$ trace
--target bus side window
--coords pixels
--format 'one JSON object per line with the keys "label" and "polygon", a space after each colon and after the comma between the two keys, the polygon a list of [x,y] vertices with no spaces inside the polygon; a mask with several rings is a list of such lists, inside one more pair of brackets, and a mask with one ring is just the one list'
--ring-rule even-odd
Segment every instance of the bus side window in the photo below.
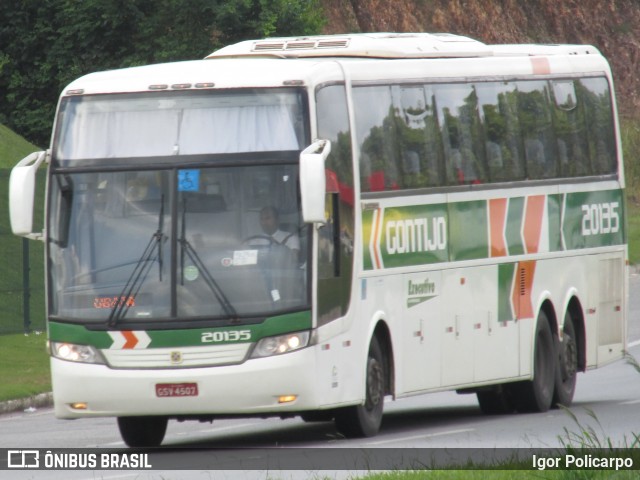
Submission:
{"label": "bus side window", "polygon": [[402,113],[397,123],[398,133],[397,137],[402,157],[402,188],[419,188],[444,185],[442,149],[434,104],[435,100],[432,89],[429,85],[408,85],[394,88],[395,97],[394,102],[399,104],[398,111]]}
{"label": "bus side window", "polygon": [[327,222],[318,229],[318,277],[322,279],[328,279],[340,276],[340,246],[339,242],[340,220],[339,215],[338,192],[334,193],[327,193],[325,200],[325,207]]}
{"label": "bus side window", "polygon": [[578,101],[585,110],[586,135],[593,174],[601,175],[612,174],[616,172],[617,165],[616,156],[616,144],[613,126],[613,112],[611,104],[611,95],[609,85],[604,77],[598,78],[584,78],[576,81],[576,94]]}
{"label": "bus side window", "polygon": [[396,124],[400,121],[392,98],[390,86],[369,86],[355,88],[353,92],[357,140],[360,146],[360,171],[362,190],[371,192],[400,189],[402,180],[401,174],[403,167],[403,159],[398,149],[397,129]]}
{"label": "bus side window", "polygon": [[524,163],[524,156],[522,151],[517,113],[517,95],[514,82],[488,82],[476,84],[476,89],[483,128],[487,166],[489,179],[494,182],[520,180],[524,179],[525,170]]}
{"label": "bus side window", "polygon": [[546,81],[521,81],[517,83],[518,89],[518,118],[522,134],[527,168],[528,179],[539,179],[554,178],[558,177],[557,170],[556,141],[551,118],[549,99],[548,85]]}
{"label": "bus side window", "polygon": [[327,223],[318,230],[318,326],[330,322],[344,315],[348,309],[351,297],[351,287],[353,271],[353,243],[355,224],[355,198],[350,127],[348,119],[345,85],[330,85],[320,88],[316,93],[318,124],[318,137],[331,140],[331,152],[326,161],[326,213]]}
{"label": "bus side window", "polygon": [[472,84],[443,84],[435,87],[438,115],[446,161],[446,168],[447,182],[452,185],[485,183],[488,179],[483,138],[476,92]]}
{"label": "bus side window", "polygon": [[585,135],[585,123],[583,105],[578,103],[573,81],[569,80],[551,81],[554,102],[553,115],[554,127],[557,140],[557,155],[561,177],[570,177],[592,175],[592,170],[588,153],[588,147]]}

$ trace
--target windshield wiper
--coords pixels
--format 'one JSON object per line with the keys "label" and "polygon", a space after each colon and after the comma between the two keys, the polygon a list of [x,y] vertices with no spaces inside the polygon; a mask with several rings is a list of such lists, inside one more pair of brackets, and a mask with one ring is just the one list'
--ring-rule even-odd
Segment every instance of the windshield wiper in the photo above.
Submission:
{"label": "windshield wiper", "polygon": [[202,274],[206,284],[213,293],[230,320],[235,321],[239,320],[239,315],[218,283],[211,274],[209,270],[201,259],[196,251],[186,238],[186,199],[184,199],[183,204],[181,233],[181,237],[178,242],[182,245],[181,266],[182,275],[184,275],[184,255],[185,253]]}
{"label": "windshield wiper", "polygon": [[164,195],[162,195],[158,223],[158,229],[152,235],[145,249],[136,264],[133,270],[111,311],[107,320],[107,325],[112,328],[117,324],[119,320],[125,316],[131,305],[130,298],[135,298],[148,274],[154,262],[158,261],[159,267],[159,281],[162,281],[163,254],[162,247],[162,243],[165,237],[163,233],[164,219]]}

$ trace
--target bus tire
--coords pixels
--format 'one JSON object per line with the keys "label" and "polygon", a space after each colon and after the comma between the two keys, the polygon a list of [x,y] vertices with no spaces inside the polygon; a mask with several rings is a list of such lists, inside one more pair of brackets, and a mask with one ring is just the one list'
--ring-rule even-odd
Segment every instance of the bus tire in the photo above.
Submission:
{"label": "bus tire", "polygon": [[578,350],[575,329],[570,313],[568,311],[565,315],[563,330],[563,339],[557,343],[558,347],[558,352],[557,356],[558,360],[556,369],[553,405],[561,405],[567,407],[571,405],[575,390],[578,368]]}
{"label": "bus tire", "polygon": [[162,443],[166,432],[168,421],[167,417],[145,416],[138,417],[118,417],[117,422],[121,436],[126,445],[133,448],[156,447]]}
{"label": "bus tire", "polygon": [[365,404],[338,409],[335,416],[335,424],[338,431],[346,437],[353,438],[374,436],[378,433],[382,420],[385,394],[386,390],[385,381],[385,368],[384,357],[378,341],[376,337],[371,340],[367,361]]}
{"label": "bus tire", "polygon": [[480,390],[476,392],[477,399],[481,410],[484,414],[493,415],[509,414],[515,412],[515,403],[511,389],[505,385],[499,385],[494,388],[485,390]]}
{"label": "bus tire", "polygon": [[537,319],[534,350],[534,376],[532,380],[514,384],[516,408],[519,412],[545,412],[551,408],[554,392],[557,359],[553,336],[546,313],[541,310]]}

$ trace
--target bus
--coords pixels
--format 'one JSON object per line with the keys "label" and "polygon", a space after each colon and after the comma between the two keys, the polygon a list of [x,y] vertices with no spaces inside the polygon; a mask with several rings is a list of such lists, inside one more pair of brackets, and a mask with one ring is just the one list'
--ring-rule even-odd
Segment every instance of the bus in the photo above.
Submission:
{"label": "bus", "polygon": [[[225,47],[200,60],[136,67],[90,74],[75,80],[61,93],[49,150],[30,155],[14,167],[10,181],[10,214],[14,234],[45,241],[47,320],[55,416],[59,418],[116,417],[123,441],[133,447],[161,445],[170,419],[207,421],[238,416],[301,418],[307,421],[332,421],[344,437],[374,436],[380,429],[385,401],[442,390],[475,395],[484,413],[540,412],[572,402],[578,373],[621,359],[626,347],[628,253],[626,242],[624,176],[611,68],[596,48],[586,45],[490,45],[454,34],[370,33],[252,40]],[[33,217],[36,171],[47,164],[44,230],[35,232]]]}

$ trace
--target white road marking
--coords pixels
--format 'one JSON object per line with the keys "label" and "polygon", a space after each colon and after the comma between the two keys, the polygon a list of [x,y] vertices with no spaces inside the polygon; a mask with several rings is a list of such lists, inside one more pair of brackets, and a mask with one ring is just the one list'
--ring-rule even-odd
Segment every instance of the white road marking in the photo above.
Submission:
{"label": "white road marking", "polygon": [[470,429],[465,429],[451,430],[440,432],[411,436],[393,439],[376,441],[367,443],[364,445],[379,445],[406,441],[410,441],[430,438],[463,433],[470,433],[476,430],[472,428]]}

